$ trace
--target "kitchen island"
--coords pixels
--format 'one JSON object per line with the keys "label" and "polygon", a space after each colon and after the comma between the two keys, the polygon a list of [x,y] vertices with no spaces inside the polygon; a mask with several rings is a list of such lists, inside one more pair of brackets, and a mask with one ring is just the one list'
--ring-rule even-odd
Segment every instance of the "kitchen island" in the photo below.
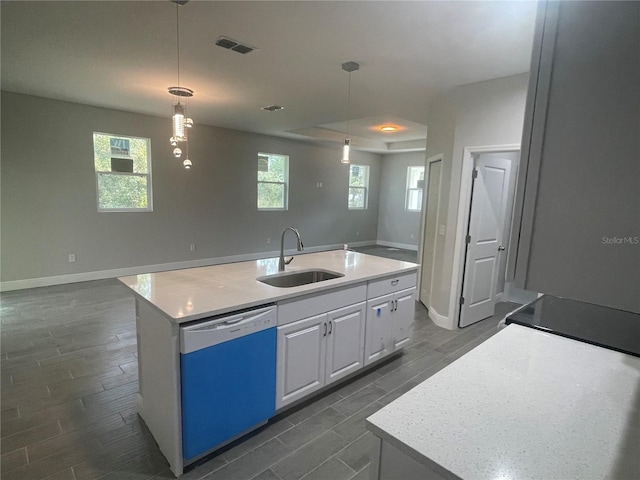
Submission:
{"label": "kitchen island", "polygon": [[367,426],[379,439],[371,479],[518,479],[618,479],[623,480],[640,478],[640,358],[578,341],[516,325],[510,325],[458,360],[367,419]]}
{"label": "kitchen island", "polygon": [[[336,382],[344,380],[401,349],[412,338],[417,264],[340,250],[296,256],[284,273],[278,271],[278,258],[274,258],[181,270],[146,274],[120,278],[135,294],[139,373],[138,410],[176,475],[182,474],[184,467],[263,424],[272,416]],[[318,269],[335,274],[336,278],[290,287],[275,287],[259,280]],[[201,339],[217,334],[226,340],[207,343]],[[230,421],[232,416],[249,418],[245,423]]]}

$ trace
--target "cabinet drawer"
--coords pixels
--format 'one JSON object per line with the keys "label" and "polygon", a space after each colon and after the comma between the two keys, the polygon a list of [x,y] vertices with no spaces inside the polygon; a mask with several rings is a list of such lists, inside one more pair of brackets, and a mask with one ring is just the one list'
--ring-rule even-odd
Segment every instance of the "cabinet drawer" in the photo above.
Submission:
{"label": "cabinet drawer", "polygon": [[331,291],[324,293],[314,294],[302,297],[298,297],[287,301],[278,302],[278,325],[283,325],[312,316],[317,315],[366,300],[366,293],[367,287],[365,283],[355,286]]}
{"label": "cabinet drawer", "polygon": [[367,294],[367,298],[369,299],[417,286],[416,285],[417,277],[417,272],[409,272],[411,273],[402,274],[386,277],[382,279],[371,281],[368,283]]}

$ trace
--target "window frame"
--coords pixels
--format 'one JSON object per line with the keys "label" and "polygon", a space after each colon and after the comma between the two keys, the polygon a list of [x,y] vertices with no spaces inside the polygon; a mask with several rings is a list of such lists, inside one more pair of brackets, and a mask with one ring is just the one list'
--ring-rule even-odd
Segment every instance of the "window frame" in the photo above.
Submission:
{"label": "window frame", "polygon": [[[422,212],[422,207],[424,192],[424,182],[422,188],[414,187],[411,186],[411,173],[412,169],[421,169],[423,176],[423,183],[425,179],[425,167],[419,165],[407,166],[406,188],[405,195],[405,211],[410,212]],[[417,209],[409,208],[409,201],[410,193],[414,191],[421,191],[419,206]]]}
{"label": "window frame", "polygon": [[[369,191],[370,165],[350,164],[349,169],[348,191],[348,195],[347,202],[348,210],[368,210]],[[365,176],[364,186],[351,186],[351,173],[353,167],[364,168],[366,173]],[[356,189],[363,190],[364,194],[364,204],[362,207],[358,206],[351,206],[350,198],[352,189]]]}
{"label": "window frame", "polygon": [[[257,152],[258,162],[259,162],[259,157],[263,156],[270,157],[285,157],[284,174],[285,181],[284,182],[260,180],[258,178],[259,170],[256,171],[256,205],[257,211],[287,211],[289,206],[289,164],[290,156],[285,154],[261,152]],[[266,208],[258,206],[260,198],[259,193],[260,184],[283,185],[283,207],[270,207]]]}
{"label": "window frame", "polygon": [[[138,213],[153,212],[153,196],[152,173],[151,138],[128,135],[124,135],[101,132],[94,131],[92,135],[92,140],[94,156],[93,159],[95,176],[96,194],[96,204],[98,213]],[[101,135],[109,137],[129,139],[144,140],[146,144],[147,158],[147,173],[123,172],[118,172],[97,170],[95,162],[95,135]],[[147,208],[100,208],[100,186],[99,177],[101,175],[140,177],[147,177]]]}

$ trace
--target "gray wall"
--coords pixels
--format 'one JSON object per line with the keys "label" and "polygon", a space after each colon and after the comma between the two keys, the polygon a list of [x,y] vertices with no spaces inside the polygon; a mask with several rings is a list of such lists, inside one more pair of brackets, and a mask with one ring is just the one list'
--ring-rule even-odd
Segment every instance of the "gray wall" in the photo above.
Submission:
{"label": "gray wall", "polygon": [[[299,228],[307,248],[376,240],[381,162],[381,155],[354,151],[352,162],[371,165],[369,209],[365,211],[347,210],[348,167],[340,163],[340,148],[326,148],[284,139],[201,125],[195,127],[190,142],[190,156],[194,163],[194,169],[187,172],[173,156],[169,145],[170,119],[146,116],[6,92],[2,92],[1,262],[3,282],[178,262],[183,262],[278,250],[280,230],[290,224]],[[92,136],[94,131],[151,138],[154,211],[149,213],[97,213]],[[257,212],[256,207],[256,183],[257,155],[259,151],[290,155],[290,191],[289,210],[285,212]],[[77,263],[68,263],[69,253],[77,254]],[[198,244],[195,252],[189,252],[189,243]],[[323,182],[323,188],[316,188],[316,182]],[[287,247],[295,245],[290,238]]]}
{"label": "gray wall", "polygon": [[383,156],[380,190],[380,200],[378,222],[378,243],[393,245],[409,248],[417,249],[418,244],[421,212],[409,212],[405,210],[407,171],[408,166],[425,166],[425,152],[412,152],[408,153],[388,154]]}
{"label": "gray wall", "polygon": [[[519,248],[517,270],[518,278],[526,276],[525,288],[636,312],[640,310],[640,2],[559,2],[557,32],[545,24],[544,37],[556,40],[552,55],[544,55],[543,62],[552,61],[550,81],[540,83],[535,91],[549,93],[536,102],[536,109],[527,112],[541,129],[533,129],[525,196],[538,194],[534,202],[527,201],[527,210],[534,209],[532,217],[523,218],[523,226],[532,231],[528,258],[523,258]],[[540,105],[547,106],[546,112],[538,110]],[[539,169],[539,175],[534,175],[534,166]]]}

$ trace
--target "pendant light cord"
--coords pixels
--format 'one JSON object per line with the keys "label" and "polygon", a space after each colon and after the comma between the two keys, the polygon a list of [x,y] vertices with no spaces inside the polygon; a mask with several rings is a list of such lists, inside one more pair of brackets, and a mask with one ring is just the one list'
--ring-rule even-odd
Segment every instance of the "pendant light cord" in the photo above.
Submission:
{"label": "pendant light cord", "polygon": [[347,114],[347,122],[346,135],[348,138],[349,134],[349,129],[350,111],[350,107],[351,87],[351,73],[353,72],[349,72],[348,89],[348,98],[347,105],[348,109]]}
{"label": "pendant light cord", "polygon": [[177,86],[180,87],[180,39],[179,16],[179,4],[176,3],[176,23],[177,57],[177,67],[178,81]]}

